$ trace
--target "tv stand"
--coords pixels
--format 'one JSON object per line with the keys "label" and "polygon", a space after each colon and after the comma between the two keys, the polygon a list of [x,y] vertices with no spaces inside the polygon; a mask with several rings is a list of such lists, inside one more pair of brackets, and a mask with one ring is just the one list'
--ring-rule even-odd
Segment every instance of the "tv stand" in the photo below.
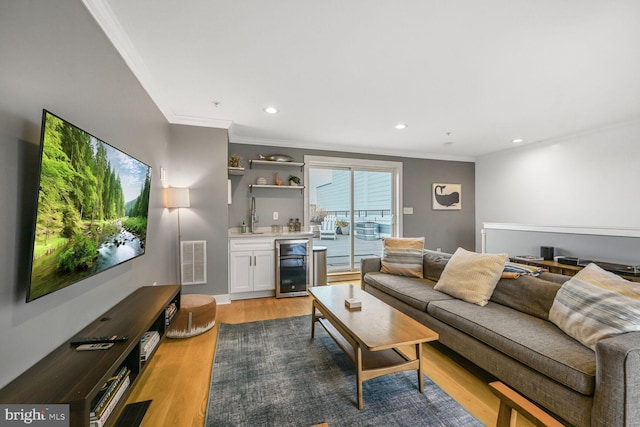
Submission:
{"label": "tv stand", "polygon": [[165,310],[173,303],[178,310],[180,303],[180,285],[168,285],[164,286],[150,286],[139,288],[75,335],[79,337],[94,336],[127,335],[128,341],[115,343],[110,349],[98,351],[78,351],[67,341],[6,386],[0,392],[0,402],[6,404],[68,404],[70,411],[70,427],[85,427],[90,425],[91,403],[104,383],[124,365],[131,371],[129,375],[130,384],[114,408],[106,423],[107,427],[114,424],[138,378],[147,365],[147,361],[141,361],[141,339],[146,331],[157,331],[162,338],[168,326],[165,317]]}

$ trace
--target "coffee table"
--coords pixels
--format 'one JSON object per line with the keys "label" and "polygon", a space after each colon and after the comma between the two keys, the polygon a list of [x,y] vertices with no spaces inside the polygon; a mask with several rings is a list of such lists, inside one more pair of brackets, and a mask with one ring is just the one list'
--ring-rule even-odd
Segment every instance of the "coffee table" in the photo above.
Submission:
{"label": "coffee table", "polygon": [[[315,323],[319,322],[356,366],[357,384],[357,409],[363,409],[362,382],[380,376],[401,371],[416,370],[418,374],[419,392],[424,392],[423,366],[421,360],[423,343],[437,340],[439,334],[375,297],[361,290],[357,285],[328,285],[309,288],[313,299],[311,337],[315,337]],[[400,352],[397,348],[404,345],[415,345],[416,358],[412,359]],[[345,307],[346,298],[355,298],[361,301],[362,307],[355,310]]]}

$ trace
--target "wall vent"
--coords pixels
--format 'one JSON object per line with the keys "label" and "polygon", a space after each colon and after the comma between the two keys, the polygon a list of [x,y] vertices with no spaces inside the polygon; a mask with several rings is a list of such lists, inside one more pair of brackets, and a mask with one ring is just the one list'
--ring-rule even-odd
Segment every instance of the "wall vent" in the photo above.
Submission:
{"label": "wall vent", "polygon": [[206,241],[181,241],[181,285],[205,284],[207,279],[206,256]]}

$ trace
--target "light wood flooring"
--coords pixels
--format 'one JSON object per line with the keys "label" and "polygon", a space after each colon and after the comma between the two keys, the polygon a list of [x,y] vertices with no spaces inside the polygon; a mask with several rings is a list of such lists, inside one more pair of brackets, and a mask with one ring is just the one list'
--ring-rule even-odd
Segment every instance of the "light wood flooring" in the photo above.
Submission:
{"label": "light wood flooring", "polygon": [[[238,323],[311,314],[311,297],[282,298],[265,298],[234,301],[230,304],[217,305],[216,327],[201,335],[186,339],[164,339],[128,399],[128,403],[151,399],[152,403],[145,419],[145,425],[154,426],[189,427],[202,427],[204,423],[215,348],[219,323]],[[467,369],[458,360],[440,345],[425,344],[423,350],[425,373],[437,384],[485,425],[495,426],[500,401],[491,392],[487,384],[488,379],[471,368]],[[520,427],[533,425],[523,418],[514,416],[511,424]]]}

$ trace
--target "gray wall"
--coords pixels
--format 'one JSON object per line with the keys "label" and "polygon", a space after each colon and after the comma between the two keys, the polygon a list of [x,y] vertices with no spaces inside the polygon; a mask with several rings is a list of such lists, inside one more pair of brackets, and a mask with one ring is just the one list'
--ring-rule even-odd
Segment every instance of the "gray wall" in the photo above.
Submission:
{"label": "gray wall", "polygon": [[[640,122],[636,121],[567,137],[483,156],[476,160],[477,215],[476,224],[478,250],[480,243],[480,232],[483,222],[513,223],[550,226],[632,228],[640,228],[640,199],[637,195],[640,172],[637,161],[640,156]],[[541,241],[541,245],[552,244]],[[635,252],[640,253],[640,246]]]}
{"label": "gray wall", "polygon": [[[162,205],[159,165],[169,169],[170,127],[79,0],[31,1],[0,1],[0,201],[0,361],[0,388],[141,285],[176,283],[176,267],[168,262],[176,239],[164,230],[171,227],[171,220]],[[146,255],[27,304],[25,300],[32,215],[37,195],[37,176],[39,157],[39,139],[42,108],[46,108],[106,141],[152,166],[153,172]]]}
{"label": "gray wall", "polygon": [[[246,171],[244,176],[232,176],[233,203],[229,208],[229,227],[238,227],[243,220],[249,222],[249,200],[251,195],[247,184],[254,183],[257,176],[263,176],[272,182],[274,169],[257,166],[253,170],[249,170],[248,159],[257,159],[259,154],[287,154],[301,163],[305,155],[326,156],[397,161],[403,163],[403,205],[414,209],[414,215],[403,215],[404,236],[422,236],[426,238],[425,246],[434,249],[439,247],[443,250],[453,252],[459,246],[472,251],[475,247],[474,227],[475,223],[475,170],[474,163],[384,156],[341,152],[239,144],[232,142],[229,146],[229,155],[236,154],[243,158]],[[273,211],[278,211],[280,215],[280,223],[284,224],[290,217],[303,219],[303,195],[296,191],[261,190],[254,192],[257,202],[257,212],[261,219],[259,226],[268,226],[274,223],[271,216]],[[462,183],[462,193],[463,209],[459,211],[434,211],[431,207],[431,185],[436,182]],[[279,168],[280,176],[286,179],[290,174],[303,175],[298,168]]]}
{"label": "gray wall", "polygon": [[[167,182],[169,186],[190,188],[190,208],[181,210],[180,214],[181,234],[182,240],[207,240],[207,284],[184,286],[183,293],[202,293],[212,295],[224,295],[228,294],[227,277],[228,251],[227,159],[228,139],[227,130],[177,125],[171,125],[171,148],[172,168],[167,173]],[[169,212],[173,226],[177,226],[177,212]],[[178,243],[171,245],[175,255],[172,259],[178,260]],[[172,236],[177,240],[177,227]]]}

